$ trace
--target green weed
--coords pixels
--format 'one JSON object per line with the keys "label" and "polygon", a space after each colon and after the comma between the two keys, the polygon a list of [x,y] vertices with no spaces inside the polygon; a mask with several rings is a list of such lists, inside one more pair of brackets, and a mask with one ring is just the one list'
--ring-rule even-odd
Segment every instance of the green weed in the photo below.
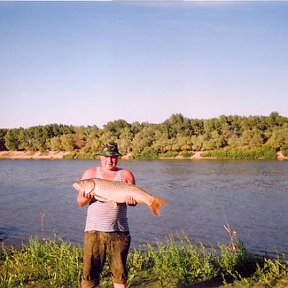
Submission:
{"label": "green weed", "polygon": [[[284,256],[273,260],[249,254],[241,242],[237,243],[235,251],[231,251],[226,245],[220,245],[215,248],[205,247],[200,243],[193,243],[184,234],[176,237],[172,236],[167,237],[165,242],[159,242],[154,245],[148,243],[130,252],[128,256],[128,266],[129,272],[128,287],[148,288],[205,287],[273,287],[282,288],[287,287],[288,279],[288,262]],[[45,288],[80,287],[83,257],[82,248],[73,245],[55,236],[55,239],[46,239],[30,238],[28,245],[22,245],[21,249],[7,248],[3,243],[0,252],[0,287],[7,288],[17,287],[38,288]],[[112,287],[110,268],[106,264],[101,278],[100,287]]]}

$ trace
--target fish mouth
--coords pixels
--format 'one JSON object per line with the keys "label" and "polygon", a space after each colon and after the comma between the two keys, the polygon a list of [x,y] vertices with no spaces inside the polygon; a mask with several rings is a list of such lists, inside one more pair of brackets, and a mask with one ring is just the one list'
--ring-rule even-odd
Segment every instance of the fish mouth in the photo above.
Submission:
{"label": "fish mouth", "polygon": [[79,189],[77,188],[79,187],[77,183],[73,183],[72,185],[75,189]]}
{"label": "fish mouth", "polygon": [[74,188],[75,189],[80,192],[82,193],[89,194],[93,191],[95,187],[95,185],[94,181],[92,187],[88,192],[86,187],[86,190],[84,186],[82,189],[81,180],[80,182],[80,186],[78,182],[73,183],[72,185]]}
{"label": "fish mouth", "polygon": [[85,190],[81,189],[78,183],[76,182],[75,184],[74,182],[72,186],[74,187],[75,191],[76,190],[80,192],[85,192]]}

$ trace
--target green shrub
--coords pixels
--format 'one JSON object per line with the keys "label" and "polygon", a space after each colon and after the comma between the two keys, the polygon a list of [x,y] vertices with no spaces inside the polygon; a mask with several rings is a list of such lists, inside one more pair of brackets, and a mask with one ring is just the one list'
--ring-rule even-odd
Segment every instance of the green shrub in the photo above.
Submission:
{"label": "green shrub", "polygon": [[219,259],[218,257],[218,262],[221,272],[224,281],[229,280],[229,281],[234,280],[240,279],[250,276],[255,272],[257,268],[257,264],[261,259],[247,252],[247,251],[242,242],[237,242],[235,251],[231,251],[226,245],[220,245],[221,253]]}
{"label": "green shrub", "polygon": [[165,158],[163,159],[168,158],[176,158],[174,157],[178,156],[179,153],[174,151],[168,151],[165,153],[161,154],[161,158]]}
{"label": "green shrub", "polygon": [[215,157],[220,160],[222,159],[243,160],[267,159],[275,159],[276,157],[275,150],[269,147],[267,148],[268,147],[264,148],[258,148],[243,150],[245,149],[226,149],[216,150],[204,152],[202,154],[203,157]]}
{"label": "green shrub", "polygon": [[133,151],[132,159],[133,158],[134,159],[151,160],[157,159],[159,158],[158,153],[156,150],[150,147],[147,147],[142,150],[137,150]]}
{"label": "green shrub", "polygon": [[[0,287],[30,287],[28,286],[39,282],[44,287],[79,287],[80,281],[80,274],[82,263],[82,250],[66,242],[59,238],[55,238],[54,240],[41,240],[37,238],[30,238],[29,245],[22,245],[21,249],[16,249],[12,248],[8,250],[4,245],[2,245],[0,278]],[[37,287],[41,287],[39,284]]]}
{"label": "green shrub", "polygon": [[183,158],[188,158],[192,156],[193,156],[194,153],[186,151],[183,151],[181,154],[181,156],[185,157]]}

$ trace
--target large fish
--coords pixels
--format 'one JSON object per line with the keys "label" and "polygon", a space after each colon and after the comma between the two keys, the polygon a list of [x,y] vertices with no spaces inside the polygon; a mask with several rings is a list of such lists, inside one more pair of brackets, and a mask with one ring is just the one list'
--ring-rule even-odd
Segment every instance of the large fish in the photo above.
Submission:
{"label": "large fish", "polygon": [[74,183],[73,186],[76,190],[83,193],[92,195],[98,200],[104,202],[109,202],[111,205],[116,207],[117,203],[126,203],[127,197],[133,197],[137,203],[141,204],[146,204],[152,211],[155,215],[160,216],[160,207],[166,204],[166,200],[149,194],[141,188],[137,186],[122,182],[118,181],[114,181],[96,178],[89,179],[81,180]]}

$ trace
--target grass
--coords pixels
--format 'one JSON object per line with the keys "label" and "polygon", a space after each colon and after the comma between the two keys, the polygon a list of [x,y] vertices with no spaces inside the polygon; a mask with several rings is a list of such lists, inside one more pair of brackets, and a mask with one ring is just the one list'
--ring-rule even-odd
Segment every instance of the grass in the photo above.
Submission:
{"label": "grass", "polygon": [[[288,261],[285,255],[274,260],[253,255],[246,251],[243,243],[238,242],[235,251],[231,251],[226,245],[220,245],[215,249],[211,247],[205,247],[200,243],[193,243],[184,235],[176,237],[172,236],[168,237],[165,242],[160,242],[154,245],[148,243],[130,251],[128,258],[129,277],[128,282],[128,287],[144,287],[151,288],[168,287],[275,287],[282,288],[288,286]],[[28,245],[22,245],[21,249],[7,248],[3,243],[0,255],[0,287],[6,288],[15,287],[35,287],[39,288],[72,287],[80,287],[83,255],[82,248],[71,244],[55,236],[55,239],[48,239],[30,238]],[[100,287],[112,287],[108,265],[106,265],[102,275]]]}
{"label": "grass", "polygon": [[203,158],[204,157],[216,157],[216,159],[221,160],[225,160],[229,159],[234,160],[247,160],[264,159],[268,160],[268,159],[272,160],[276,159],[275,150],[269,147],[263,148],[262,146],[261,148],[257,148],[245,149],[241,148],[235,149],[224,149],[209,151],[202,153]]}
{"label": "grass", "polygon": [[0,272],[0,287],[47,287],[78,287],[81,270],[82,253],[80,248],[72,245],[59,238],[56,238],[52,240],[41,240],[38,238],[30,238],[28,246],[22,245],[21,249],[16,249],[12,248],[8,249],[3,245],[2,246],[0,261],[1,265]]}

